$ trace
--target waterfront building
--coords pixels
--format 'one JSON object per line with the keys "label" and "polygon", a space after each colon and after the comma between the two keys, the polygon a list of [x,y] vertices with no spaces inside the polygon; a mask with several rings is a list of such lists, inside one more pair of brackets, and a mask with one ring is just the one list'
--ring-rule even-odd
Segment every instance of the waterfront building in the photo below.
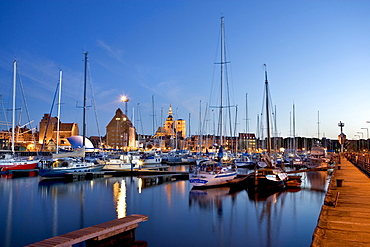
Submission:
{"label": "waterfront building", "polygon": [[126,150],[127,151],[134,149],[136,149],[136,130],[132,123],[129,119],[126,114],[125,115],[119,107],[115,113],[114,117],[111,120],[106,127],[106,145],[113,148]]}
{"label": "waterfront building", "polygon": [[58,132],[58,128],[57,126],[59,121],[59,141],[58,145],[62,147],[69,147],[70,145],[67,139],[68,137],[75,136],[79,135],[79,129],[77,123],[61,123],[57,117],[51,117],[50,114],[44,114],[44,115],[39,124],[39,130],[38,143],[41,144],[45,143],[48,147],[49,151],[55,151],[57,136]]}
{"label": "waterfront building", "polygon": [[158,146],[162,149],[184,149],[184,140],[186,136],[186,121],[182,119],[174,120],[172,109],[172,105],[170,105],[168,113],[168,116],[165,121],[162,127],[158,127],[158,128],[153,138],[160,141],[155,141],[156,147]]}
{"label": "waterfront building", "polygon": [[254,133],[239,133],[239,145],[238,145],[240,150],[245,150],[245,152],[252,152],[256,150],[257,146],[257,142],[256,137]]}
{"label": "waterfront building", "polygon": [[[26,127],[15,126],[14,138],[15,150],[18,151],[34,151],[36,150],[35,145],[35,141],[37,137],[37,132],[34,132],[30,129]],[[12,129],[8,130],[10,131],[6,131],[4,130],[0,131],[0,149],[3,150],[10,150],[11,148]]]}

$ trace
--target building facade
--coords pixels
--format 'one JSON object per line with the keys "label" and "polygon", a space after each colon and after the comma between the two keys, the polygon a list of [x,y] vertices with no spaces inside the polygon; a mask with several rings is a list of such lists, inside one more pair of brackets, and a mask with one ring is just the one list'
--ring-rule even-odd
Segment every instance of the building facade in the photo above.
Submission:
{"label": "building facade", "polygon": [[120,108],[118,108],[115,113],[114,117],[111,120],[106,127],[106,146],[111,148],[122,149],[128,151],[136,148],[136,130],[129,118],[124,114]]}
{"label": "building facade", "polygon": [[162,127],[158,127],[158,128],[153,138],[159,140],[155,146],[163,150],[170,149],[184,149],[185,144],[186,132],[186,121],[182,119],[174,120],[172,109],[172,105],[169,106],[168,116],[165,121]]}
{"label": "building facade", "polygon": [[44,114],[44,115],[39,124],[39,135],[38,142],[40,145],[44,143],[45,148],[50,144],[49,151],[56,151],[52,149],[56,146],[57,137],[58,133],[58,121],[59,123],[59,141],[58,146],[70,146],[70,144],[67,139],[67,138],[71,136],[75,136],[79,135],[79,129],[77,123],[61,123],[57,117],[51,117],[50,114]]}

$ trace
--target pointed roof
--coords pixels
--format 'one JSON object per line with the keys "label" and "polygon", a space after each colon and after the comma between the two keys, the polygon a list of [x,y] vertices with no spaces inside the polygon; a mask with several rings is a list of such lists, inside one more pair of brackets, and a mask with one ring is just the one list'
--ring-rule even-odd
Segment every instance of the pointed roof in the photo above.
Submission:
{"label": "pointed roof", "polygon": [[173,113],[172,108],[172,104],[170,104],[169,111],[168,112],[169,116],[172,116]]}

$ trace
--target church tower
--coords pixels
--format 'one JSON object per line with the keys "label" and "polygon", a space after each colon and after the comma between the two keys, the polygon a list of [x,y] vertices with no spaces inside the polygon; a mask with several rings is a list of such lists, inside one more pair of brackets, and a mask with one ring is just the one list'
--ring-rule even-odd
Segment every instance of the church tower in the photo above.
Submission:
{"label": "church tower", "polygon": [[168,116],[165,121],[163,127],[159,127],[154,137],[158,137],[177,138],[185,138],[186,134],[186,124],[185,120],[179,119],[175,121],[173,115],[172,105],[170,103],[170,106],[168,112]]}

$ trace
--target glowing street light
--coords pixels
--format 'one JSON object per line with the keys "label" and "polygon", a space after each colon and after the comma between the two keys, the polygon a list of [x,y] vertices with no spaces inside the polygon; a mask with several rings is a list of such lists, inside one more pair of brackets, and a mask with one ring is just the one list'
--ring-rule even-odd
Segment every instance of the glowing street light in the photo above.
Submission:
{"label": "glowing street light", "polygon": [[125,102],[125,114],[127,117],[127,103],[129,102],[129,98],[128,97],[123,95],[122,97],[121,95],[121,101],[124,102]]}

